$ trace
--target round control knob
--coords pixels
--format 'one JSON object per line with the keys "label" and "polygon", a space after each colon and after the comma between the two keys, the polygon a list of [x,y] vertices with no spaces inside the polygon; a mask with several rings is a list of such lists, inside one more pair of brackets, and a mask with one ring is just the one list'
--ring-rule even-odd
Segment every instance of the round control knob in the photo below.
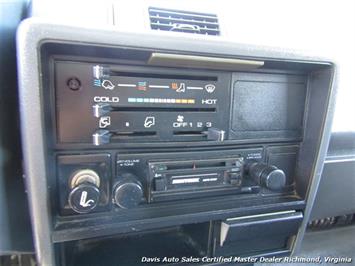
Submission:
{"label": "round control knob", "polygon": [[70,180],[69,187],[70,185],[71,190],[69,194],[68,201],[69,205],[75,212],[80,213],[87,213],[95,209],[99,202],[100,198],[100,191],[99,189],[100,179],[96,172],[89,169],[85,169],[77,171]]}
{"label": "round control knob", "polygon": [[141,203],[143,198],[143,189],[141,183],[135,178],[131,176],[129,177],[124,179],[117,183],[114,187],[113,195],[115,204],[120,207],[126,209],[134,208],[135,207]]}
{"label": "round control knob", "polygon": [[100,192],[98,188],[94,185],[89,183],[83,183],[79,185],[72,189],[69,195],[69,205],[75,212],[80,213],[87,213],[93,210],[97,205],[99,201],[100,196]]}
{"label": "round control knob", "polygon": [[249,176],[260,183],[262,185],[271,190],[279,190],[283,188],[285,186],[286,182],[286,177],[284,172],[276,167],[272,165],[268,165],[264,163],[252,163],[248,168]]}

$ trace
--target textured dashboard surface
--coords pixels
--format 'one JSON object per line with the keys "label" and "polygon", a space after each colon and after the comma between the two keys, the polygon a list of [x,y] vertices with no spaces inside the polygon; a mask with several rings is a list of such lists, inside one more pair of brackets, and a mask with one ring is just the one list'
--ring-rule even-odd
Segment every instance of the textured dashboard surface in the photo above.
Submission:
{"label": "textured dashboard surface", "polygon": [[0,255],[28,252],[33,251],[32,236],[29,213],[22,173],[19,120],[18,117],[18,105],[15,39],[16,28],[24,15],[25,5],[24,1],[1,1],[0,4],[0,67],[1,71],[0,76]]}

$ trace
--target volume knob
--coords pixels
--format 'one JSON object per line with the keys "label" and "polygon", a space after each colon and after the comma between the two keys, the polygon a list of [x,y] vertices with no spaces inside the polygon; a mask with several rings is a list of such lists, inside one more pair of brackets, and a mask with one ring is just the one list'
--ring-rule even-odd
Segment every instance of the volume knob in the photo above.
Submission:
{"label": "volume knob", "polygon": [[133,208],[137,206],[142,202],[143,198],[143,189],[141,184],[133,175],[129,175],[129,177],[124,178],[120,181],[114,186],[114,192],[113,190],[114,200],[115,204],[121,208],[128,209]]}
{"label": "volume knob", "polygon": [[285,186],[286,182],[286,178],[285,174],[282,170],[277,168],[277,167],[272,165],[268,165],[264,163],[252,163],[248,168],[249,176],[256,181],[267,188],[271,190],[279,190],[281,189]]}

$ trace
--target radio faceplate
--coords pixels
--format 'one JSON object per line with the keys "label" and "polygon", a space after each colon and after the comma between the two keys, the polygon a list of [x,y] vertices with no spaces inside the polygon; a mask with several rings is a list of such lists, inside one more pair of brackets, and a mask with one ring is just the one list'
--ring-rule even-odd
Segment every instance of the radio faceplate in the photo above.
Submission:
{"label": "radio faceplate", "polygon": [[195,198],[201,197],[223,195],[245,193],[255,193],[259,191],[259,186],[252,180],[245,179],[243,166],[251,161],[260,161],[263,157],[263,148],[257,148],[255,149],[244,149],[231,151],[222,155],[220,152],[208,152],[203,156],[199,153],[166,154],[156,155],[147,154],[139,155],[118,155],[116,163],[117,168],[116,177],[118,181],[127,173],[133,174],[146,188],[146,197],[148,202],[154,202],[172,200]]}
{"label": "radio faceplate", "polygon": [[259,185],[252,180],[245,179],[244,166],[249,160],[250,153],[258,154],[254,161],[262,159],[262,150],[244,151],[236,151],[236,156],[231,157],[190,160],[170,161],[163,161],[149,162],[148,166],[149,170],[149,202],[168,200],[192,198],[210,195],[222,195],[244,193],[257,193],[259,190]]}
{"label": "radio faceplate", "polygon": [[[265,158],[263,147],[231,150],[227,152],[215,151],[204,152],[203,157],[200,152],[160,153],[153,154],[143,153],[117,154],[112,174],[110,162],[111,154],[99,153],[87,154],[83,155],[77,154],[63,154],[57,156],[58,174],[58,186],[59,204],[62,215],[69,215],[74,213],[105,212],[115,209],[147,208],[148,213],[150,207],[160,202],[182,200],[187,200],[220,196],[258,193],[261,186],[260,182],[248,176],[246,166],[252,163],[262,162]],[[98,199],[94,200],[94,196],[92,192],[95,187],[98,191]]]}

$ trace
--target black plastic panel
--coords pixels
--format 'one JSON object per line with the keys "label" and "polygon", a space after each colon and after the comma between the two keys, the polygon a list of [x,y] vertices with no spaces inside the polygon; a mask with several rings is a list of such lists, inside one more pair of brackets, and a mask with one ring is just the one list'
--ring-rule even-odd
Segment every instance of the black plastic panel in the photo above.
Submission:
{"label": "black plastic panel", "polygon": [[215,249],[216,255],[257,255],[264,252],[269,252],[289,249],[288,242],[289,238],[297,233],[299,226],[302,221],[303,216],[301,212],[286,213],[274,214],[261,216],[240,217],[229,219],[218,224],[215,227],[216,232],[215,237]]}
{"label": "black plastic panel", "polygon": [[[114,142],[96,148],[110,154],[112,159],[117,157],[116,164],[112,162],[112,179],[108,181],[106,205],[95,211],[104,211],[108,218],[114,213],[123,214],[115,218],[116,222],[132,221],[141,216],[142,210],[146,215],[161,218],[171,213],[156,213],[156,208],[160,208],[167,203],[180,206],[174,214],[180,215],[189,212],[194,206],[198,211],[202,211],[199,205],[219,197],[222,201],[216,205],[226,209],[228,197],[268,195],[295,195],[294,184],[296,163],[298,155],[298,144],[302,139],[306,95],[305,76],[289,73],[281,70],[274,73],[233,73],[234,77],[247,77],[252,80],[250,88],[245,91],[230,87],[231,72],[167,69],[107,63],[90,58],[82,58],[75,61],[55,59],[49,73],[55,76],[55,80],[50,83],[52,92],[44,91],[44,97],[51,97],[51,101],[56,103],[56,111],[46,103],[52,114],[52,120],[47,118],[48,128],[53,130],[49,140],[54,142],[54,149],[69,154],[79,153],[81,148],[88,147],[92,148],[92,134],[99,129],[115,131],[113,139],[118,141],[121,146],[114,146]],[[223,162],[243,156],[245,164],[251,161],[262,161],[275,165],[285,172],[287,177],[287,186],[279,191],[270,191],[239,173],[241,178],[239,185],[231,184],[228,171],[218,172],[218,167],[213,166],[200,172],[194,167],[193,171],[181,168],[182,162],[193,161],[193,165],[210,161]],[[190,171],[194,177],[198,174],[218,174],[219,183],[208,186],[201,185],[193,186],[182,185],[170,187],[165,183],[172,181],[170,175],[159,183],[155,175],[161,173],[152,173],[150,168],[162,162],[171,163],[179,165],[173,174],[183,176]],[[115,204],[113,190],[117,184],[124,180],[127,173],[135,178],[143,186],[143,200],[135,210],[124,210]],[[227,131],[227,140],[223,142],[212,142],[195,135],[195,128],[174,128],[172,120],[212,121],[212,125]],[[258,118],[261,122],[259,126],[255,125],[245,131],[246,137],[237,138],[233,134],[229,135],[230,94],[233,89],[232,131],[244,120],[235,113],[239,110],[250,119]],[[64,230],[76,227],[80,222],[76,219],[96,222],[96,216],[94,212],[90,214],[59,218],[56,227]],[[61,192],[59,202],[63,215],[74,214],[68,209],[67,200],[68,191],[66,178],[59,176],[58,188]],[[94,117],[95,110],[94,104],[110,104],[109,114],[111,121],[111,125],[100,127],[100,117]],[[155,100],[168,98],[188,96],[196,102],[190,106],[160,102]],[[257,105],[247,97],[255,98],[264,101],[263,106],[270,109],[248,114],[245,110]],[[166,153],[154,144],[157,140],[163,142],[160,146],[169,145],[175,146]],[[156,124],[148,128],[144,126],[147,116],[154,116]],[[101,66],[105,73],[99,80],[95,76],[95,66]],[[205,152],[192,151],[189,142],[196,146],[205,146]],[[83,162],[76,160],[71,167],[71,172],[82,167]],[[263,115],[270,116],[271,109],[274,113],[271,123],[262,121]],[[172,83],[185,84],[184,91],[178,92]],[[119,149],[130,143],[140,151]],[[216,97],[212,104],[203,104],[206,96]],[[250,144],[236,149],[229,145],[237,144],[241,141]],[[278,142],[287,141],[274,146],[269,144],[252,145],[252,143]],[[210,83],[216,84],[213,92],[208,92],[206,87]],[[79,86],[74,88],[70,80],[79,81]],[[273,108],[272,104],[280,102],[280,107]],[[153,146],[151,150],[144,149],[145,145]],[[212,205],[207,205],[207,210],[213,210]],[[146,136],[153,129],[155,134]],[[201,133],[209,127],[200,128]],[[131,131],[126,131],[123,127],[129,127]],[[61,239],[72,239],[68,235]],[[112,148],[118,147],[118,154]],[[123,230],[118,223],[117,230]],[[188,86],[194,89],[188,92]],[[247,94],[254,89],[255,93]],[[91,60],[95,62],[82,63]],[[75,238],[80,238],[80,232]]]}
{"label": "black plastic panel", "polygon": [[75,241],[69,242],[62,246],[64,252],[61,258],[63,264],[70,266],[83,265],[99,266],[104,265],[113,265],[128,266],[144,264],[164,265],[181,264],[185,265],[189,262],[190,256],[194,258],[199,258],[208,255],[208,251],[209,223],[199,223],[190,225],[176,227],[162,228],[159,230],[142,232],[133,234],[119,235],[115,235],[104,238],[96,238],[79,241]]}
{"label": "black plastic panel", "polygon": [[298,139],[302,138],[303,133],[302,131],[303,127],[304,109],[306,97],[306,79],[302,76],[292,75],[241,73],[235,73],[233,77],[232,115],[231,122],[231,139],[238,139],[275,138],[294,138]]}
{"label": "black plastic panel", "polygon": [[[56,55],[54,60],[50,61],[47,75],[53,81],[46,83],[52,90],[43,92],[44,97],[51,100],[45,103],[52,116],[46,115],[50,143],[55,142],[49,148],[60,154],[88,153],[87,149],[95,148],[99,151],[110,154],[112,159],[112,174],[111,185],[108,190],[110,195],[105,209],[100,218],[95,212],[83,215],[63,216],[56,219],[54,236],[55,242],[106,235],[110,232],[130,232],[134,229],[126,223],[139,225],[142,229],[157,228],[148,218],[152,218],[156,221],[162,221],[173,215],[180,217],[188,217],[190,222],[205,222],[213,218],[203,215],[223,209],[221,214],[216,214],[215,219],[230,212],[239,213],[252,201],[256,212],[266,206],[266,197],[274,198],[282,206],[281,196],[299,199],[295,190],[295,182],[299,148],[304,134],[304,122],[307,118],[306,112],[307,76],[303,71],[262,70],[251,73],[237,73],[199,70],[187,71],[183,69],[148,67],[143,63],[124,61],[78,57],[71,61],[65,56]],[[251,153],[246,158],[275,165],[285,172],[287,177],[286,187],[278,191],[272,191],[257,184],[247,177],[242,177],[241,186],[230,185],[227,172],[218,172],[220,183],[209,186],[176,186],[172,187],[156,182],[155,175],[160,173],[152,173],[150,168],[161,162],[173,162],[179,165],[184,162],[193,160],[194,164],[205,163],[210,160],[220,163],[232,158],[236,158],[250,149]],[[115,203],[113,191],[116,185],[125,179],[127,172],[142,185],[144,195],[141,203],[134,209],[123,209]],[[175,122],[190,124],[184,121],[195,123],[201,119],[226,131],[227,140],[223,141],[211,141],[201,134],[208,130],[206,125],[196,135],[196,128],[174,127]],[[100,146],[93,146],[92,140],[93,132],[100,129],[112,131],[111,142]],[[95,117],[95,104],[110,104],[108,115],[112,124],[100,127],[101,117]],[[168,98],[188,96],[195,101],[191,106],[167,103]],[[96,66],[102,66],[106,73],[98,79],[93,71]],[[214,166],[200,174],[195,168],[192,175],[201,174],[214,174],[219,168]],[[244,89],[238,86],[237,77],[247,80],[250,87]],[[156,118],[153,127],[144,127],[147,116]],[[80,80],[79,87],[72,89],[69,80]],[[215,97],[211,104],[204,104],[206,95]],[[173,174],[182,175],[191,170],[180,168]],[[206,86],[210,83],[216,84],[213,92],[208,92]],[[61,192],[60,204],[66,203],[66,194]],[[176,225],[177,219],[168,219],[167,225]],[[185,83],[184,91],[179,92],[173,83],[178,83],[178,89]],[[78,230],[84,220],[86,228]],[[234,76],[233,86],[230,85],[230,76]],[[80,162],[73,167],[81,168]],[[89,229],[96,227],[95,234]],[[65,190],[62,180],[59,185]],[[193,88],[189,93],[187,85]],[[235,108],[231,113],[230,104]],[[55,111],[51,103],[56,103]],[[155,188],[165,187],[164,191]],[[171,175],[164,182],[169,182]],[[241,204],[237,207],[236,199]],[[153,134],[145,135],[153,130]],[[261,150],[253,152],[257,147]],[[60,214],[74,214],[69,212]]]}

